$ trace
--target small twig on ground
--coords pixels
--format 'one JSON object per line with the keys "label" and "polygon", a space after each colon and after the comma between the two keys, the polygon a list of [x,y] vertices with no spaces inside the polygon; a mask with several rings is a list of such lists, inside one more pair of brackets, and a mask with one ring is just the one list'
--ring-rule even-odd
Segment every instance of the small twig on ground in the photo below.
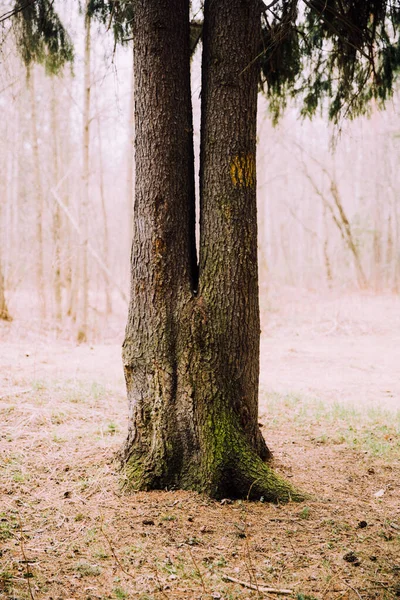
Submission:
{"label": "small twig on ground", "polygon": [[360,594],[357,589],[353,588],[350,584],[348,584],[342,577],[341,580],[344,584],[344,585],[350,589],[356,594],[359,599],[360,600],[362,600],[362,598]]}
{"label": "small twig on ground", "polygon": [[255,589],[257,590],[257,594],[258,600],[260,599],[260,593],[255,570],[253,566],[250,549],[249,543],[249,539],[248,529],[246,521],[246,512],[243,517],[245,517],[244,522],[245,547],[246,549],[246,558],[245,563],[249,577],[250,583],[253,578]]}
{"label": "small twig on ground", "polygon": [[[114,558],[116,563],[122,572],[126,575],[136,583],[136,579],[123,565],[119,559],[115,551],[112,543],[109,537],[105,531],[103,525],[104,520],[102,515],[100,521],[100,530],[102,534],[106,540],[112,554]],[[160,580],[156,563],[154,566],[154,570],[159,590],[163,596],[167,600],[169,600],[169,598],[165,592],[162,584]]]}
{"label": "small twig on ground", "polygon": [[284,589],[267,587],[261,586],[257,586],[234,578],[227,575],[223,575],[222,579],[225,581],[235,583],[240,585],[246,588],[258,591],[263,593],[278,594],[285,595],[289,595],[293,594],[293,589]]}
{"label": "small twig on ground", "polygon": [[158,586],[158,590],[166,600],[169,600],[169,596],[166,593],[164,589],[164,587],[160,579],[158,570],[156,561],[154,564],[154,569],[155,575],[157,582]]}
{"label": "small twig on ground", "polygon": [[201,572],[195,559],[191,549],[189,545],[188,547],[189,553],[192,561],[194,565],[200,579],[204,594],[207,595],[207,589]]}
{"label": "small twig on ground", "polygon": [[335,573],[333,574],[328,583],[328,584],[322,594],[322,600],[323,600],[328,593],[333,582],[336,578],[338,578],[341,573],[341,571],[337,573]]}
{"label": "small twig on ground", "polygon": [[389,585],[388,583],[370,579],[368,580],[372,585],[368,588],[365,589],[370,590],[374,590],[382,588],[383,589],[387,592],[389,593],[391,592],[390,583]]}
{"label": "small twig on ground", "polygon": [[[258,599],[260,599],[260,593],[258,584],[257,579],[257,575],[253,566],[250,549],[249,542],[248,530],[247,521],[247,515],[246,506],[244,506],[244,517],[243,521],[245,538],[246,558],[245,563],[248,573],[250,582],[251,584],[252,579],[254,580],[255,588],[257,592]],[[251,485],[249,489],[247,497],[247,501],[249,502],[251,493],[253,487],[260,479],[256,479]]]}
{"label": "small twig on ground", "polygon": [[25,564],[26,572],[26,577],[29,593],[31,600],[35,600],[32,589],[30,580],[33,575],[30,569],[29,565],[30,561],[28,560],[25,552],[24,541],[24,537],[22,523],[21,518],[18,514],[18,519],[20,531],[20,544],[21,552],[23,559],[23,563]]}
{"label": "small twig on ground", "polygon": [[103,527],[103,518],[101,515],[100,522],[100,530],[102,534],[106,540],[112,554],[114,558],[116,563],[124,574],[125,574],[134,581],[136,581],[134,576],[124,567],[116,554],[114,548],[110,539],[106,533]]}

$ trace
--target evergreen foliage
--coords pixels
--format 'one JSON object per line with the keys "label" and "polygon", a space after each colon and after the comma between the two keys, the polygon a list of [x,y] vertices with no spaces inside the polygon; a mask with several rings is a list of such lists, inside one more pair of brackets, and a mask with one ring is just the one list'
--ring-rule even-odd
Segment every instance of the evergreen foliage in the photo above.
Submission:
{"label": "evergreen foliage", "polygon": [[395,75],[400,66],[400,3],[385,0],[293,0],[277,0],[262,10],[262,47],[260,51],[261,73],[261,82],[269,97],[273,118],[277,120],[290,97],[302,99],[301,115],[312,117],[319,108],[328,110],[329,118],[336,123],[344,117],[353,118],[368,111],[371,100],[375,100],[378,105],[382,105],[392,95]]}
{"label": "evergreen foliage", "polygon": [[90,0],[88,4],[87,11],[89,16],[96,19],[113,32],[115,43],[123,44],[132,39],[133,15],[133,4],[132,0]]}
{"label": "evergreen foliage", "polygon": [[24,0],[16,0],[14,8],[15,30],[17,43],[22,59],[27,67],[34,62],[43,64],[48,74],[57,74],[65,64],[73,61],[73,46],[69,35],[65,29],[55,9],[51,0],[38,0],[28,3]]}
{"label": "evergreen foliage", "polygon": [[[270,100],[270,108],[275,121],[279,118],[289,98],[295,98],[302,102],[301,115],[311,117],[319,110],[327,110],[330,119],[337,123],[344,117],[353,118],[368,111],[372,99],[381,107],[392,94],[395,76],[400,66],[400,0],[269,0],[252,0],[259,3],[262,16],[262,32],[259,56],[261,85]],[[34,61],[44,64],[48,72],[54,73],[74,57],[72,43],[54,8],[52,0],[15,0],[14,13],[19,50],[26,65]],[[89,16],[95,18],[113,33],[116,43],[125,43],[133,37],[134,2],[130,0],[90,0],[87,8]],[[192,28],[197,40],[202,25],[198,22],[196,31]]]}

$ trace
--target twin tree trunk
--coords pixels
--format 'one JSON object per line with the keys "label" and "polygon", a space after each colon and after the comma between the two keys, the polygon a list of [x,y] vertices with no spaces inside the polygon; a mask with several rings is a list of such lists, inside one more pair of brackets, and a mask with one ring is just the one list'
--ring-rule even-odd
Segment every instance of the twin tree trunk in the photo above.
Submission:
{"label": "twin tree trunk", "polygon": [[131,261],[131,297],[123,357],[130,412],[128,436],[122,454],[127,480],[133,489],[191,488],[216,497],[248,497],[275,500],[300,499],[300,494],[277,476],[265,462],[271,456],[258,426],[259,322],[257,258],[256,169],[257,54],[260,28],[258,3],[253,0],[206,0],[203,33],[203,60],[200,168],[200,255],[197,259],[195,233],[195,187],[192,114],[190,81],[189,0],[135,0],[134,54],[135,86],[136,171],[134,234]]}

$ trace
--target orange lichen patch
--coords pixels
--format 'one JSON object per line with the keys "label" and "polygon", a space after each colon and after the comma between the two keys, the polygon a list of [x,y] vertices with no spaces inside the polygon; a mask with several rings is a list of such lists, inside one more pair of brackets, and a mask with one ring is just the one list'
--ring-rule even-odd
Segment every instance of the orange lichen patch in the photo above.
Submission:
{"label": "orange lichen patch", "polygon": [[165,243],[163,239],[159,237],[155,239],[154,244],[154,252],[156,256],[156,257],[160,257],[164,255],[166,248],[166,247]]}
{"label": "orange lichen patch", "polygon": [[235,187],[253,187],[256,182],[256,168],[255,157],[252,153],[248,153],[235,156],[230,163],[230,174],[232,182]]}

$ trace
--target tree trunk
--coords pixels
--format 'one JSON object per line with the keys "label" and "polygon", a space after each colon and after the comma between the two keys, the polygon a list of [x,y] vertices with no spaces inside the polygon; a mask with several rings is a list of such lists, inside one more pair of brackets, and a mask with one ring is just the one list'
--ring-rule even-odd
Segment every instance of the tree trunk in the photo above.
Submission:
{"label": "tree trunk", "polygon": [[86,342],[88,337],[88,315],[89,293],[88,252],[88,243],[89,229],[88,225],[89,199],[89,183],[90,171],[89,172],[90,131],[91,74],[91,18],[88,12],[89,6],[89,0],[88,0],[85,6],[85,38],[84,61],[84,100],[83,123],[83,169],[82,174],[83,184],[82,188],[81,219],[83,235],[83,240],[81,249],[82,297],[82,304],[81,323],[78,332],[78,342]]}
{"label": "tree trunk", "polygon": [[[62,289],[61,266],[61,216],[59,204],[54,202],[52,219],[53,247],[54,251],[53,266],[53,279],[54,291],[55,313],[56,320],[60,322],[62,318]],[[58,102],[54,82],[52,82],[51,111],[53,151],[54,185],[57,186],[59,179],[59,163],[58,142],[59,138],[58,131]]]}
{"label": "tree trunk", "polygon": [[34,69],[27,71],[27,83],[30,96],[31,114],[31,135],[33,155],[34,181],[36,212],[36,237],[37,243],[36,282],[41,318],[44,319],[47,313],[46,304],[46,292],[44,276],[43,223],[43,191],[41,175],[41,168],[38,135],[36,100],[34,77]]}
{"label": "tree trunk", "polygon": [[227,496],[278,499],[301,498],[299,494],[277,476],[263,460],[270,455],[258,427],[259,320],[257,266],[256,177],[255,171],[257,72],[255,65],[259,19],[256,3],[245,0],[223,0],[206,2],[204,19],[200,199],[200,264],[196,257],[193,139],[190,81],[189,0],[135,0],[135,77],[136,181],[134,235],[131,260],[131,298],[123,356],[130,412],[128,439],[122,453],[127,482],[135,489],[175,487],[199,490],[218,498]]}
{"label": "tree trunk", "polygon": [[7,306],[5,295],[5,287],[3,274],[1,262],[0,263],[0,320],[11,321],[12,319]]}
{"label": "tree trunk", "polygon": [[105,297],[105,313],[107,317],[112,313],[112,287],[109,275],[110,270],[109,265],[110,258],[109,255],[109,240],[108,223],[104,179],[104,170],[103,149],[103,142],[98,101],[98,95],[95,96],[96,102],[97,124],[98,142],[99,178],[100,203],[101,207],[102,225],[102,250],[104,266],[107,268],[102,271],[104,281]]}
{"label": "tree trunk", "polygon": [[[62,284],[64,290],[65,302],[64,313],[75,324],[77,319],[79,284],[79,262],[80,258],[79,243],[73,227],[65,210],[58,203],[67,218],[62,217],[61,221],[63,237],[61,248]],[[74,196],[72,176],[75,165],[73,157],[71,128],[72,110],[72,98],[70,94],[64,94],[57,97],[60,107],[59,118],[62,114],[58,124],[60,137],[63,143],[59,145],[59,164],[67,167],[67,173],[63,175],[63,182],[55,189],[68,212],[73,209]],[[66,73],[62,75],[66,82],[66,89],[71,87],[71,74]]]}
{"label": "tree trunk", "polygon": [[127,161],[126,196],[127,201],[126,201],[128,220],[127,218],[129,240],[131,240],[133,219],[134,199],[134,171],[135,157],[134,153],[135,137],[134,108],[135,91],[134,90],[134,70],[132,62],[131,75],[131,80],[129,104],[128,127]]}
{"label": "tree trunk", "polygon": [[[11,236],[13,232],[10,226],[7,228],[4,216],[3,202],[6,210],[11,201],[11,206],[13,205],[12,188],[14,169],[14,161],[15,159],[14,152],[10,152],[10,148],[7,146],[7,150],[3,152],[0,158],[0,168],[3,174],[0,184],[0,320],[12,321],[8,308],[5,295],[5,284],[3,272],[3,258],[10,244],[8,239],[7,233]],[[6,121],[3,125],[1,133],[4,140],[8,142],[7,125],[11,121]],[[15,142],[15,138],[11,141]]]}
{"label": "tree trunk", "polygon": [[[12,318],[9,312],[6,300],[5,293],[5,284],[2,265],[2,256],[3,250],[1,242],[0,245],[0,320],[8,321],[12,321]],[[3,233],[2,228],[2,214],[1,197],[0,199],[0,233]]]}
{"label": "tree trunk", "polygon": [[218,3],[206,3],[203,39],[202,115],[200,169],[200,280],[199,299],[207,308],[209,325],[205,328],[207,352],[213,361],[218,357],[219,364],[215,386],[231,397],[228,401],[238,415],[249,441],[263,459],[269,455],[258,426],[259,339],[260,333],[258,289],[256,175],[256,144],[257,84],[258,70],[256,62],[260,17],[256,3],[243,0],[234,1],[225,0]]}

